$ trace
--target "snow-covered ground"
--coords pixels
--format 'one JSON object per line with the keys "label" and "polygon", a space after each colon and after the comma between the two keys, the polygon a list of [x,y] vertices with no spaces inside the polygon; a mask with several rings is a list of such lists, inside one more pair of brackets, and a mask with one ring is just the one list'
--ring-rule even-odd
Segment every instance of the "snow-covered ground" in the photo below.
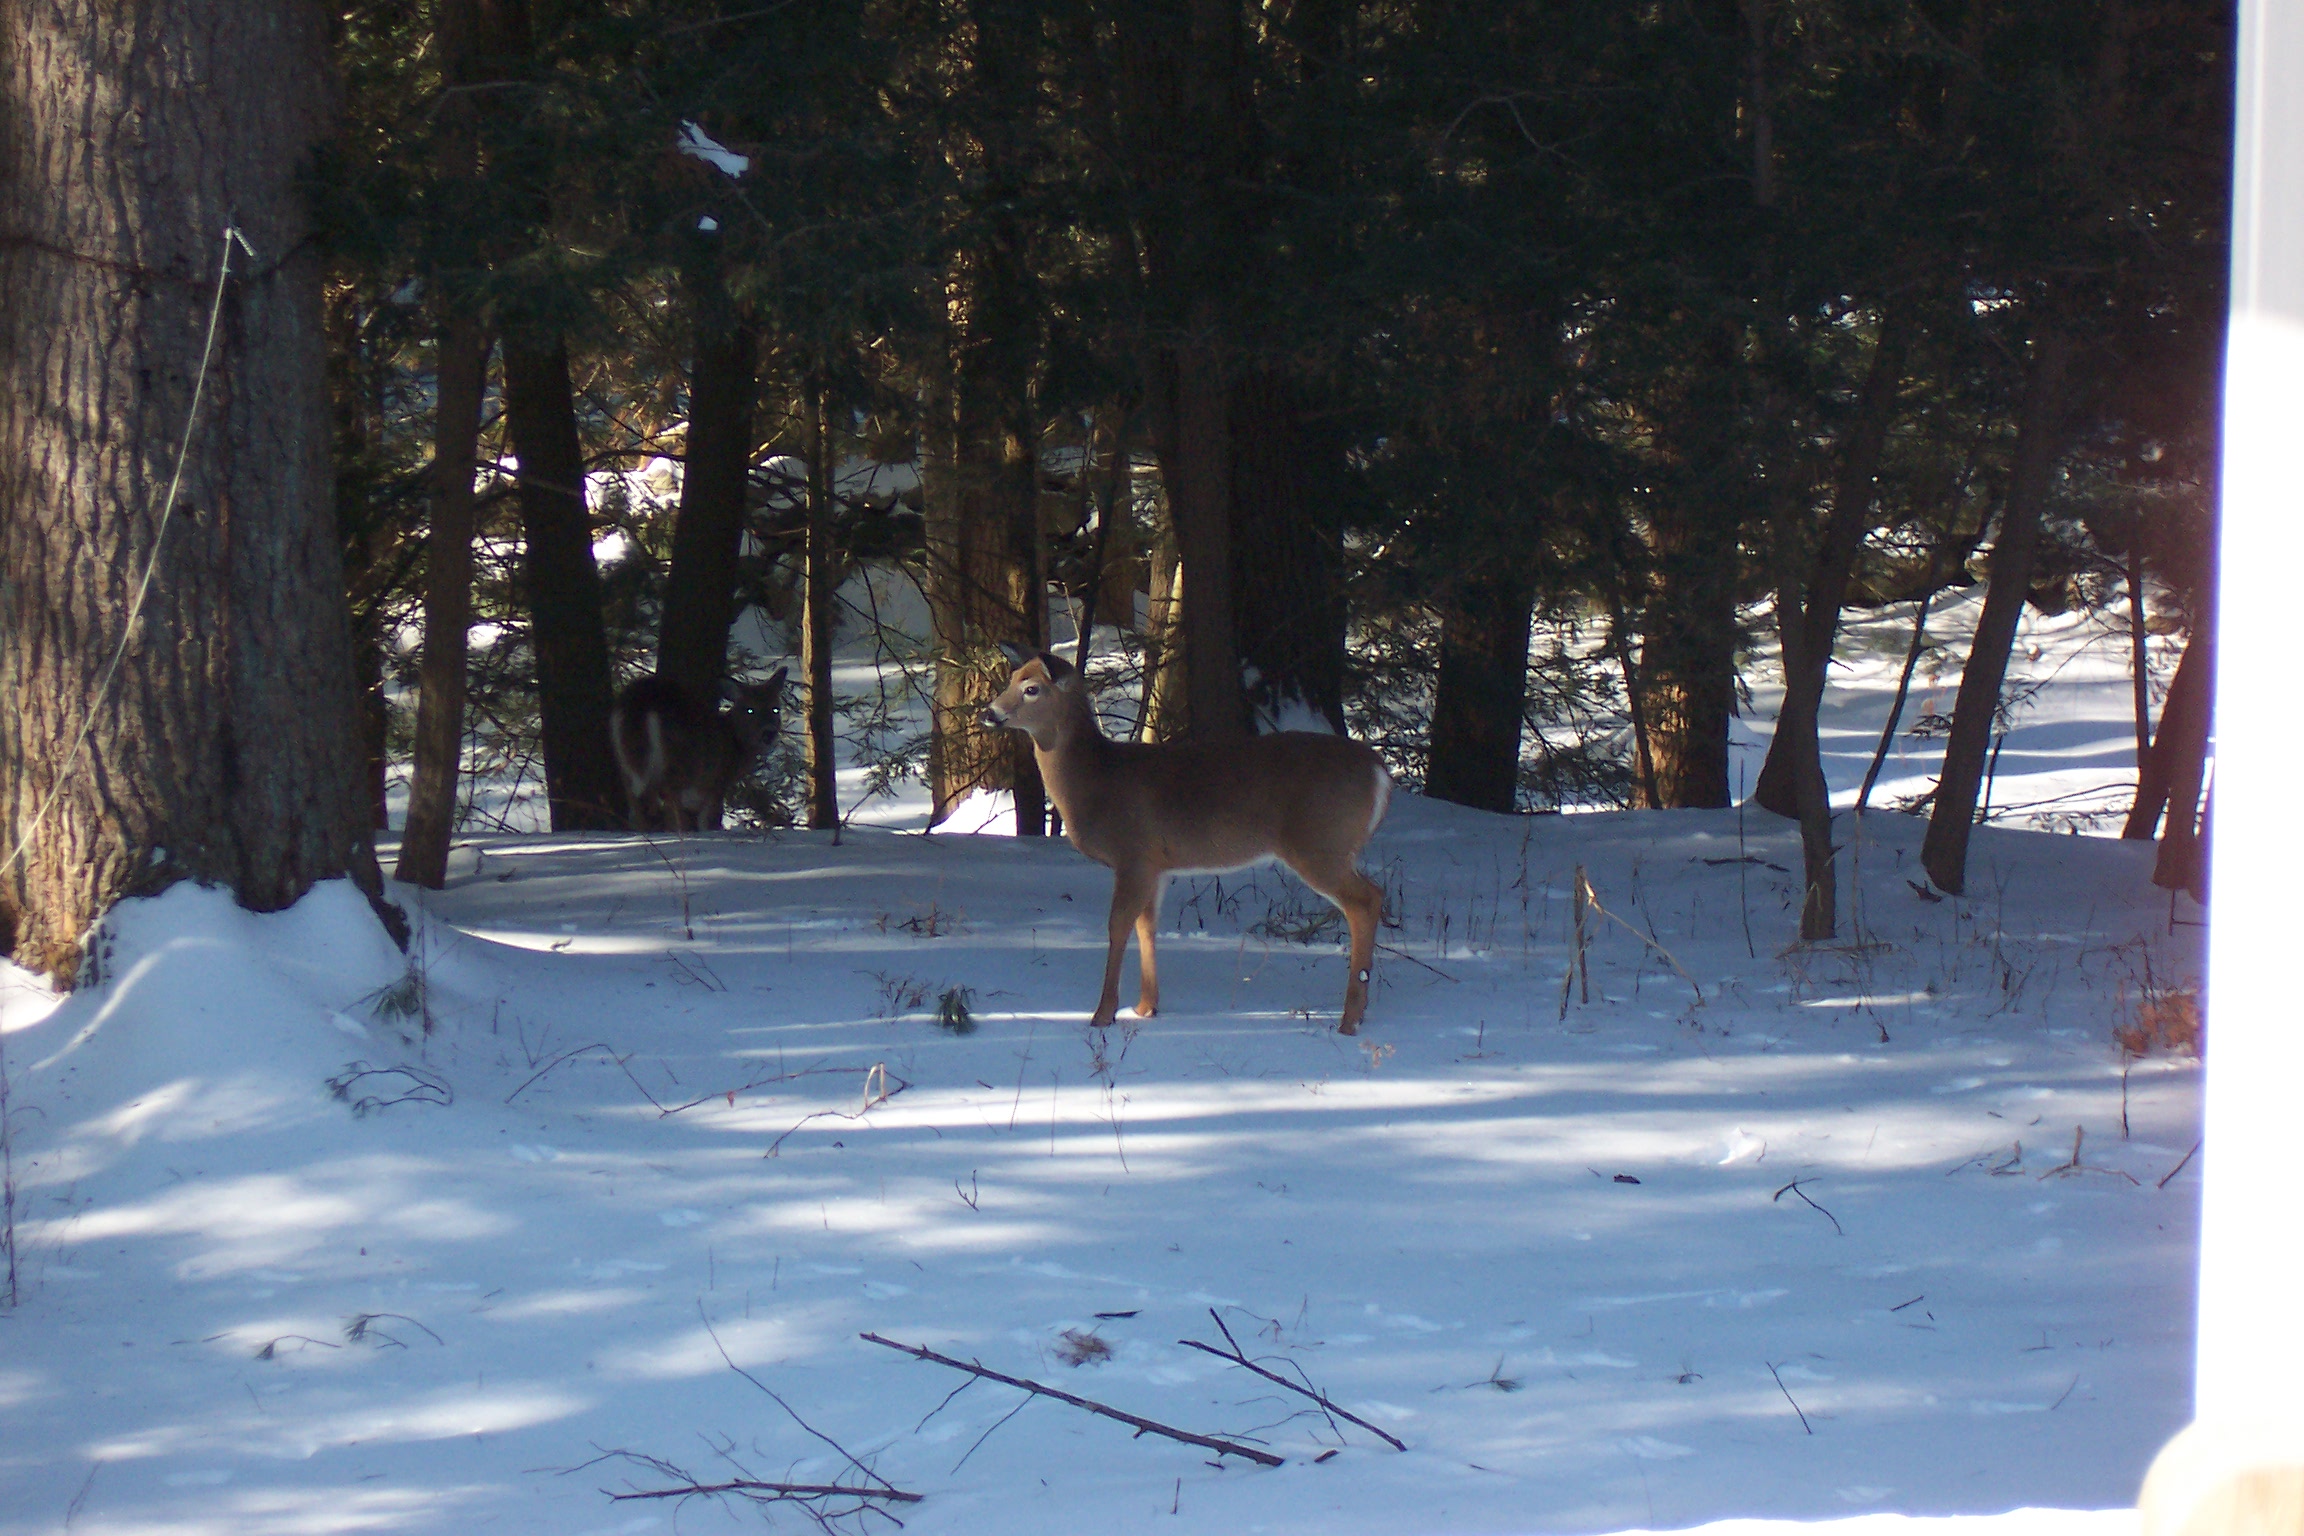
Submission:
{"label": "snow-covered ground", "polygon": [[[1792,949],[1797,844],[1790,827],[1757,811],[1498,818],[1401,796],[1370,851],[1394,916],[1365,1033],[1333,1034],[1344,964],[1315,899],[1274,871],[1177,883],[1163,910],[1164,1014],[1103,1036],[1089,1029],[1109,877],[1060,843],[903,831],[917,804],[899,798],[843,836],[485,837],[464,851],[403,959],[340,884],[269,918],[181,886],[108,922],[103,981],[59,1003],[19,972],[0,973],[19,1200],[22,1304],[0,1312],[0,1532],[657,1532],[760,1528],[760,1512],[727,1500],[612,1500],[678,1481],[863,1482],[844,1452],[920,1502],[888,1505],[911,1532],[1597,1532],[1773,1516],[1884,1534],[1920,1517],[2035,1512],[1989,1529],[2121,1533],[2145,1463],[2189,1416],[2199,1079],[2189,1060],[2124,1063],[2111,1037],[2144,992],[2197,977],[2199,931],[2148,884],[2150,846],[1990,826],[1976,834],[1968,898],[1928,902],[1912,888],[1921,823],[1889,813],[1843,822],[1858,899],[1840,945]],[[2003,749],[1994,803],[2042,801],[2131,773],[2124,652],[2070,620],[2033,625],[2018,671],[2062,671]],[[1285,1459],[1276,1469],[1218,1456],[866,1342],[867,1330]],[[1826,725],[1834,785],[1852,797],[1901,659],[1883,644],[1849,669]],[[1401,1440],[1405,1450],[1181,1339],[1224,1346],[1218,1319],[1250,1356]],[[1588,981],[1563,995],[1577,867],[1598,893]],[[1907,740],[1874,805],[1926,783],[1925,745]],[[969,1032],[939,1025],[945,995],[966,998]]]}

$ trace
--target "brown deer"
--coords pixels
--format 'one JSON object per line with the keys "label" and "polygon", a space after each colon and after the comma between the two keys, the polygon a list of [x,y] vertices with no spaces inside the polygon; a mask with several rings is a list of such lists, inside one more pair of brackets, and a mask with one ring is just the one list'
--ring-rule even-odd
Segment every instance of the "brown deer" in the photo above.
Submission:
{"label": "brown deer", "polygon": [[730,785],[750,771],[780,732],[780,703],[788,669],[780,668],[765,683],[724,682],[721,695],[729,707],[723,712],[668,677],[653,675],[636,680],[619,694],[610,717],[611,746],[626,787],[633,830],[681,832],[722,827],[724,800]]}
{"label": "brown deer", "polygon": [[1385,813],[1393,784],[1377,752],[1343,737],[1305,731],[1154,745],[1111,741],[1099,728],[1084,679],[1073,666],[1049,652],[1002,646],[1015,671],[1007,687],[981,714],[983,726],[1029,733],[1047,791],[1063,817],[1065,834],[1078,850],[1115,871],[1103,989],[1092,1024],[1108,1027],[1116,1018],[1122,957],[1131,924],[1139,938],[1141,990],[1136,1015],[1150,1017],[1159,1005],[1154,939],[1159,900],[1168,875],[1235,869],[1276,858],[1346,914],[1351,930],[1351,968],[1338,1031],[1354,1035],[1365,1010],[1382,891],[1358,869],[1359,856]]}

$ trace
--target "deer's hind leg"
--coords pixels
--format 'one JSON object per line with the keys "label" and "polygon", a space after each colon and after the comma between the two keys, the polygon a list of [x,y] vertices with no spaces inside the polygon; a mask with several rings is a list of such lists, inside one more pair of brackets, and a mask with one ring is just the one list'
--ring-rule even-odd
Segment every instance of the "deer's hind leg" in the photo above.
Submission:
{"label": "deer's hind leg", "polygon": [[1351,859],[1303,867],[1290,864],[1307,884],[1345,913],[1351,932],[1350,972],[1338,1031],[1343,1035],[1355,1035],[1366,1010],[1376,932],[1382,915],[1382,890],[1359,870]]}
{"label": "deer's hind leg", "polygon": [[1158,1012],[1159,992],[1157,976],[1155,935],[1158,917],[1162,881],[1155,877],[1149,899],[1138,914],[1135,925],[1138,942],[1140,967],[1140,996],[1134,1012],[1140,1017],[1152,1017]]}

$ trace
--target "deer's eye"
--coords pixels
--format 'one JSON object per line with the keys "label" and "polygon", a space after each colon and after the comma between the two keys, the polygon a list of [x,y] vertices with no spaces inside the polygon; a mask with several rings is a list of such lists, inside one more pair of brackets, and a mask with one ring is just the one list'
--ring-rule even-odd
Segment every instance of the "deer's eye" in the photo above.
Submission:
{"label": "deer's eye", "polygon": [[1024,695],[1029,698],[1036,697],[1040,694],[1041,690],[1039,686],[1035,684],[1027,684],[1023,690]]}

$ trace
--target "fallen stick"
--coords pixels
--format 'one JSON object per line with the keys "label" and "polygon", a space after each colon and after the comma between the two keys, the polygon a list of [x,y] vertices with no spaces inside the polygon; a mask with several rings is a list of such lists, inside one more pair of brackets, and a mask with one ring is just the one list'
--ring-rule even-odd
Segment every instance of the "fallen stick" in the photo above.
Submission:
{"label": "fallen stick", "polygon": [[1210,1307],[1211,1315],[1233,1349],[1228,1353],[1198,1340],[1182,1339],[1178,1343],[1210,1354],[1238,1365],[1288,1390],[1310,1398],[1326,1413],[1343,1418],[1369,1431],[1400,1451],[1408,1449],[1404,1443],[1389,1433],[1335,1404],[1321,1392],[1289,1380],[1278,1374],[1247,1359],[1218,1313]]}
{"label": "fallen stick", "polygon": [[1232,1454],[1271,1468],[1284,1465],[1284,1457],[1232,1442],[1178,1429],[1029,1380],[1006,1375],[976,1363],[957,1360],[921,1346],[901,1343],[867,1331],[859,1335],[865,1341],[1023,1390],[1031,1394],[1048,1397],[1131,1426],[1140,1434],[1148,1432],[1178,1441],[1212,1449],[1220,1455]]}
{"label": "fallen stick", "polygon": [[612,1501],[677,1498],[734,1492],[751,1493],[770,1493],[782,1498],[799,1499],[842,1496],[910,1503],[921,1502],[923,1495],[892,1489],[846,1486],[834,1484],[814,1485],[745,1480],[736,1480],[715,1484],[692,1484],[671,1488],[610,1493]]}

